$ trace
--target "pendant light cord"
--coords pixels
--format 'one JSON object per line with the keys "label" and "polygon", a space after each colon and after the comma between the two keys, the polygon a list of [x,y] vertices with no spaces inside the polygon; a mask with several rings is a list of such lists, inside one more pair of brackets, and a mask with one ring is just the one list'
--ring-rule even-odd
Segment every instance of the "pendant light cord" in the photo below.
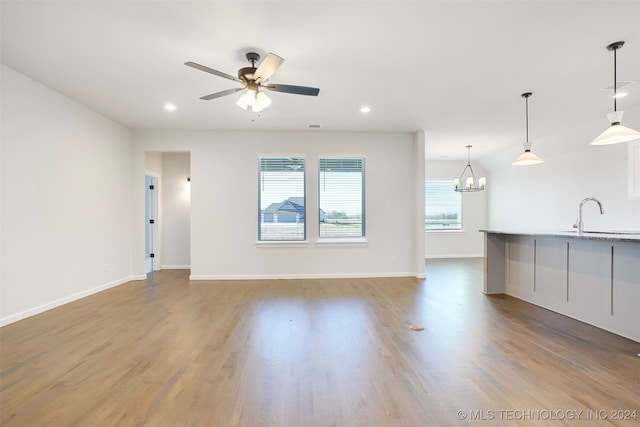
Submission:
{"label": "pendant light cord", "polygon": [[614,91],[614,112],[617,111],[617,100],[616,96],[617,88],[617,81],[616,77],[617,73],[617,49],[618,48],[614,49],[614,83],[613,87]]}
{"label": "pendant light cord", "polygon": [[527,144],[529,142],[528,139],[528,95],[526,98],[525,96],[526,114],[526,140]]}

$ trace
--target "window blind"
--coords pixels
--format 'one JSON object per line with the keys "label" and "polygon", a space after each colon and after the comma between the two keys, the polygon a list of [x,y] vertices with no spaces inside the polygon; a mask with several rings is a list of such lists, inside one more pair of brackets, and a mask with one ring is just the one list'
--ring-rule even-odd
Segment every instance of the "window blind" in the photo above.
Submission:
{"label": "window blind", "polygon": [[462,202],[461,193],[453,190],[453,185],[452,180],[425,180],[425,230],[458,230],[462,229]]}
{"label": "window blind", "polygon": [[365,212],[364,158],[319,158],[319,237],[327,238],[363,237],[365,233]]}
{"label": "window blind", "polygon": [[298,241],[306,239],[305,214],[305,159],[301,157],[260,157],[259,161],[258,222],[258,241]]}

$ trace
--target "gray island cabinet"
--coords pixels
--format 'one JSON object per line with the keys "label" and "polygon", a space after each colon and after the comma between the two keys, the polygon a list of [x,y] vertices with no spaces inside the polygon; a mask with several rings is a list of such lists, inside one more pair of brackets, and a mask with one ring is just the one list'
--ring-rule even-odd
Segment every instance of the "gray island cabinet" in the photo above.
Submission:
{"label": "gray island cabinet", "polygon": [[506,294],[590,324],[640,343],[640,234],[613,233],[537,232],[518,232],[483,230],[485,237],[484,294]]}

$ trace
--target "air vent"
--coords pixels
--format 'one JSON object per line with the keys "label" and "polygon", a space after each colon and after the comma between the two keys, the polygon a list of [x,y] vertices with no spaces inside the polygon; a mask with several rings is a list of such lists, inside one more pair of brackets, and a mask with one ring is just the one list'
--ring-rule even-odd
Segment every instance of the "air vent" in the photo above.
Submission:
{"label": "air vent", "polygon": [[318,124],[309,124],[308,127],[311,128],[320,128],[320,125]]}

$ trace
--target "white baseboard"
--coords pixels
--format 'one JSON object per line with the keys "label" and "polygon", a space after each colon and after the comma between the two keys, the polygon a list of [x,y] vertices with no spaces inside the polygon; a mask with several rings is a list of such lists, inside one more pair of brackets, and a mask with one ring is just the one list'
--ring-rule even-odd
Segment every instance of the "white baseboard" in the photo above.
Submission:
{"label": "white baseboard", "polygon": [[173,269],[181,269],[179,270],[186,269],[190,269],[190,265],[161,265],[161,270],[164,269],[172,270]]}
{"label": "white baseboard", "polygon": [[244,280],[262,280],[293,279],[324,279],[347,278],[376,278],[399,277],[408,277],[425,278],[424,273],[420,274],[413,272],[400,272],[396,273],[375,273],[323,274],[290,274],[268,275],[190,275],[189,280],[195,281],[212,280],[221,281]]}
{"label": "white baseboard", "polygon": [[0,327],[5,326],[24,319],[41,313],[60,306],[102,291],[128,282],[134,280],[142,280],[147,279],[145,275],[141,276],[131,276],[100,285],[96,287],[79,292],[26,310],[1,318],[0,319]]}

